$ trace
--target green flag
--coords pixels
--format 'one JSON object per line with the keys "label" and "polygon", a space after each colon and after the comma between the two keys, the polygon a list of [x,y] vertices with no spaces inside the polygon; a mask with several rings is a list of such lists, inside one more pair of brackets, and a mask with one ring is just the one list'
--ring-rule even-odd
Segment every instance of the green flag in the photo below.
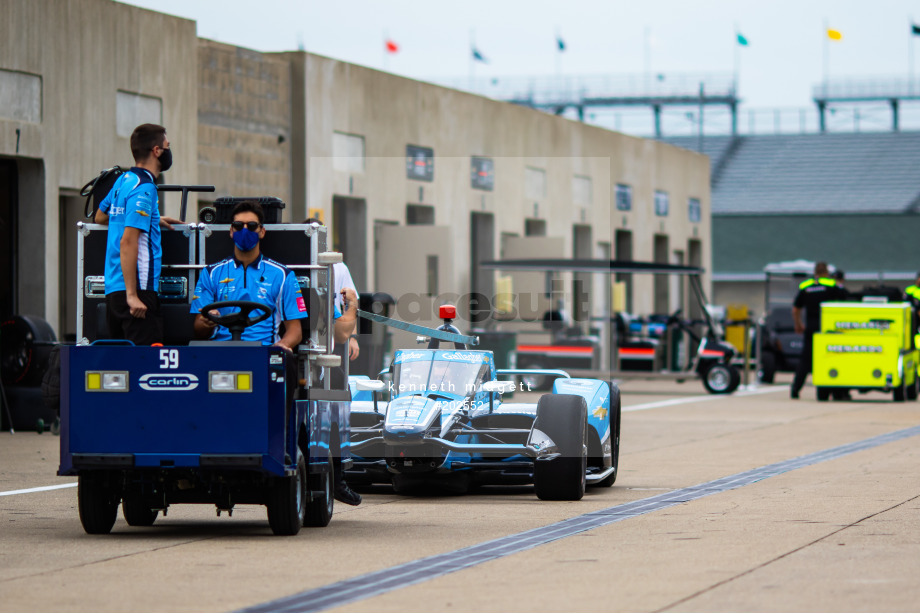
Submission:
{"label": "green flag", "polygon": [[749,44],[748,39],[741,34],[740,33],[736,33],[737,41],[739,45],[744,46],[749,46]]}

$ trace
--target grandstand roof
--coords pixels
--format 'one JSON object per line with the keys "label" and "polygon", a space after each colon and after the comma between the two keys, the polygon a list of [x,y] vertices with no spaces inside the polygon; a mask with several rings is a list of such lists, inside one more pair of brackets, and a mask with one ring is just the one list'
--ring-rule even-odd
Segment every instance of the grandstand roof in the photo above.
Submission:
{"label": "grandstand roof", "polygon": [[[888,132],[884,133],[835,133],[787,135],[711,136],[703,138],[703,152],[711,157],[713,215],[772,215],[845,213],[850,214],[891,214],[915,212],[920,208],[920,132]],[[698,136],[664,138],[666,142],[695,151],[699,148]]]}

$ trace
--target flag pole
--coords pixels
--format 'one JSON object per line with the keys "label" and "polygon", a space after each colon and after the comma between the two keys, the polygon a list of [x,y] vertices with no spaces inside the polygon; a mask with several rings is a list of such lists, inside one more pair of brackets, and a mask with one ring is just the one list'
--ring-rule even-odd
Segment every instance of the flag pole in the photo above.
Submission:
{"label": "flag pole", "polygon": [[735,40],[733,41],[734,51],[734,84],[735,94],[737,95],[740,70],[740,48],[741,46],[739,36],[740,31],[737,22],[734,24],[735,36]]}
{"label": "flag pole", "polygon": [[474,82],[475,60],[473,56],[473,50],[475,49],[474,36],[474,29],[471,27],[470,32],[469,59],[469,87],[470,91],[473,91]]}
{"label": "flag pole", "polygon": [[823,46],[823,89],[824,97],[826,98],[828,94],[829,62],[829,26],[827,18],[824,21],[824,28],[823,37],[824,41]]}
{"label": "flag pole", "polygon": [[562,60],[562,50],[560,49],[559,42],[561,40],[561,36],[558,27],[556,30],[556,71],[557,81],[559,81],[562,73],[562,68],[561,64]]}
{"label": "flag pole", "polygon": [[384,30],[383,33],[383,43],[382,47],[383,61],[383,68],[385,72],[389,72],[388,67],[388,56],[389,52],[388,47],[389,36],[388,35],[388,31]]}
{"label": "flag pole", "polygon": [[909,40],[909,51],[908,74],[908,94],[913,96],[914,90],[914,52],[913,47],[914,43],[913,40],[915,36],[913,16],[909,16],[910,23]]}

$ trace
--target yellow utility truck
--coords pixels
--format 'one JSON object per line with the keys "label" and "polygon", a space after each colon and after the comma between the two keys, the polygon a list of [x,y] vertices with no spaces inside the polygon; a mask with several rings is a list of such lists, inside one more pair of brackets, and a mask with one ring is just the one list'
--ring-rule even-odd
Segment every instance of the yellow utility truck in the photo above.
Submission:
{"label": "yellow utility truck", "polygon": [[813,336],[813,382],[816,387],[818,401],[827,401],[835,393],[853,390],[864,392],[874,390],[893,393],[893,401],[916,400],[918,396],[917,366],[920,356],[912,333],[910,304],[906,302],[829,302],[821,304],[821,331]]}

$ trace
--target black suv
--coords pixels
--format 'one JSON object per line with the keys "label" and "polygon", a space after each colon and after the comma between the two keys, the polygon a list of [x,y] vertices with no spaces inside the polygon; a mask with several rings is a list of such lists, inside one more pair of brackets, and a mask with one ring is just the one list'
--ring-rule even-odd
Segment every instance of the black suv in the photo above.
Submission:
{"label": "black suv", "polygon": [[764,383],[773,383],[776,371],[794,372],[800,362],[803,345],[803,335],[795,332],[793,316],[791,307],[776,307],[770,311],[764,320],[761,331],[762,336],[761,375],[760,380]]}

